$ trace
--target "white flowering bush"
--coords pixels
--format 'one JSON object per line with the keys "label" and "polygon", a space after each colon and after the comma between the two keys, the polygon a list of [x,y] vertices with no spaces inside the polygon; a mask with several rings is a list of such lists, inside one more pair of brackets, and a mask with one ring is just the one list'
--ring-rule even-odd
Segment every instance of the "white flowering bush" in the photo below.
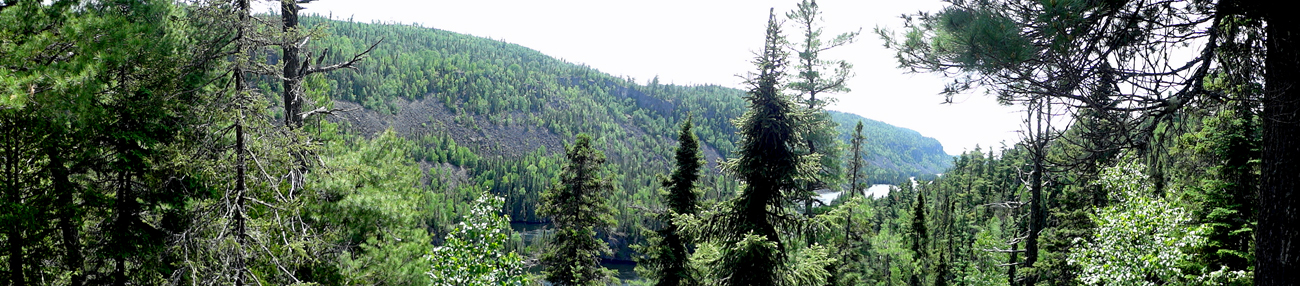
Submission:
{"label": "white flowering bush", "polygon": [[433,285],[525,285],[528,281],[524,271],[522,259],[515,253],[507,250],[506,245],[509,239],[507,231],[509,226],[507,219],[499,213],[499,207],[504,201],[499,197],[485,194],[475,201],[470,213],[447,235],[446,242],[441,246],[435,247],[427,257],[432,264],[431,271],[427,272]]}
{"label": "white flowering bush", "polygon": [[1118,203],[1097,210],[1092,219],[1098,226],[1093,238],[1069,254],[1068,263],[1081,267],[1079,278],[1086,285],[1227,285],[1248,282],[1251,274],[1240,271],[1215,271],[1200,275],[1183,269],[1192,264],[1190,250],[1208,242],[1203,234],[1207,229],[1189,221],[1191,217],[1190,212],[1163,198],[1153,195],[1147,177],[1140,171],[1146,168],[1133,160],[1120,160],[1127,162],[1104,170],[1099,182]]}

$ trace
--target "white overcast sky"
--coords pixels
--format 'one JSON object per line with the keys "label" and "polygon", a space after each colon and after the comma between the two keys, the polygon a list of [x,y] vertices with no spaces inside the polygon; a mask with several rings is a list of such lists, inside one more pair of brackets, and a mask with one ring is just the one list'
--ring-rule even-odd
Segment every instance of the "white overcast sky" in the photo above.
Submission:
{"label": "white overcast sky", "polygon": [[[313,13],[362,22],[380,21],[413,24],[515,43],[570,62],[585,64],[616,76],[630,76],[643,83],[656,76],[664,83],[689,84],[714,84],[740,88],[742,82],[736,75],[752,70],[753,51],[761,47],[769,8],[775,8],[780,17],[794,8],[798,0],[669,0],[647,1],[593,0],[544,1],[506,0],[432,1],[422,0],[319,0],[304,5],[304,13]],[[873,27],[899,28],[902,24],[900,14],[939,10],[945,4],[937,0],[820,0],[827,35],[862,29],[858,42],[822,56],[847,60],[855,65],[856,76],[849,84],[852,92],[834,95],[840,100],[829,109],[853,113],[917,131],[942,143],[947,153],[957,154],[978,144],[985,147],[1016,143],[1020,124],[1020,106],[999,107],[992,97],[981,93],[957,96],[954,104],[941,104],[942,77],[928,74],[908,74],[898,68],[892,52],[882,47],[882,41],[872,31]],[[786,35],[795,38],[794,28],[787,28]]]}

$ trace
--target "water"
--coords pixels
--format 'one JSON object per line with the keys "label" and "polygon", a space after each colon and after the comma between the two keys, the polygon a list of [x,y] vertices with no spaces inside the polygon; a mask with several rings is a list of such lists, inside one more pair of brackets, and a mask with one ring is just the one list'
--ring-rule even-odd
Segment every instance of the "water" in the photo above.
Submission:
{"label": "water", "polygon": [[[536,243],[540,243],[547,231],[548,224],[543,223],[523,222],[511,222],[510,226],[514,232],[519,233],[525,245],[532,245]],[[601,266],[616,271],[615,276],[624,282],[623,285],[627,285],[628,281],[640,280],[639,276],[634,269],[637,263],[630,261],[621,261],[608,260],[602,261]],[[528,268],[527,271],[531,273],[540,275],[542,269],[538,264]],[[543,285],[551,285],[548,282]]]}
{"label": "water", "polygon": [[[867,195],[873,198],[878,198],[886,196],[889,192],[889,188],[895,185],[883,184],[874,184],[866,190]],[[842,192],[827,192],[823,193],[818,193],[818,200],[826,204],[830,204],[832,202],[840,196]]]}
{"label": "water", "polygon": [[623,281],[623,285],[627,285],[627,282],[631,281],[640,280],[639,276],[635,271],[636,262],[628,261],[603,261],[601,264],[603,267],[617,271],[616,277]]}
{"label": "water", "polygon": [[519,233],[523,241],[524,245],[532,245],[542,238],[545,233],[545,227],[548,225],[544,223],[526,222],[517,222],[513,221],[509,223],[511,228],[515,233]]}

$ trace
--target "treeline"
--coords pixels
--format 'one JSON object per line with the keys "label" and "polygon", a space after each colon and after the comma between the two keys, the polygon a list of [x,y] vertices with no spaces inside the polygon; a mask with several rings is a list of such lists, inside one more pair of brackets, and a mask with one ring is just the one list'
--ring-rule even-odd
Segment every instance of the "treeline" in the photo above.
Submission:
{"label": "treeline", "polygon": [[[1294,204],[1289,189],[1295,178],[1289,156],[1293,146],[1286,138],[1296,130],[1292,80],[1270,73],[1294,73],[1295,52],[1286,46],[1295,23],[1262,10],[1271,6],[1261,3],[1201,3],[1182,6],[1162,2],[980,1],[956,2],[942,11],[911,16],[903,34],[879,31],[905,68],[960,76],[943,91],[950,95],[981,87],[991,89],[1003,103],[1024,105],[1026,127],[1022,141],[994,150],[977,149],[957,157],[952,168],[936,179],[904,183],[882,199],[862,199],[857,171],[850,175],[851,194],[832,206],[800,208],[801,197],[829,173],[815,149],[817,132],[797,132],[817,123],[815,99],[782,96],[782,91],[801,91],[785,73],[789,50],[776,16],[769,19],[766,42],[749,77],[748,110],[740,121],[737,157],[726,166],[743,182],[737,197],[712,202],[682,201],[680,171],[696,168],[680,155],[672,179],[664,182],[663,200],[676,206],[659,211],[661,223],[644,248],[642,274],[658,285],[1293,285],[1295,262],[1289,255],[1295,226],[1279,224],[1295,219],[1282,207]],[[1162,48],[1171,42],[1199,48],[1187,63],[1169,59],[1179,53]],[[562,284],[593,284],[583,280],[550,275]],[[792,19],[816,4],[804,1]],[[1261,69],[1259,62],[1282,64]]]}

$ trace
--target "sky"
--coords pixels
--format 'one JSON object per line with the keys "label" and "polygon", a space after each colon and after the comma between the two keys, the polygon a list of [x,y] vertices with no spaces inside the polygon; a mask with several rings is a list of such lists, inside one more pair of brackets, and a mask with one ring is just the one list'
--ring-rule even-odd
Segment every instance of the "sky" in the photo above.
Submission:
{"label": "sky", "polygon": [[[361,22],[380,22],[412,24],[515,43],[570,62],[583,64],[616,76],[633,78],[642,84],[657,76],[661,83],[690,84],[710,84],[742,88],[740,75],[754,69],[751,61],[762,44],[769,10],[774,8],[780,18],[795,7],[797,0],[659,0],[655,1],[581,0],[548,1],[500,0],[447,1],[437,0],[319,0],[304,5],[303,13],[312,13]],[[939,139],[948,154],[958,154],[979,145],[985,148],[1018,142],[1022,110],[1019,106],[999,106],[991,96],[980,93],[955,96],[953,104],[943,104],[942,85],[946,80],[934,74],[910,74],[899,68],[893,54],[873,31],[877,27],[899,30],[903,24],[900,15],[941,9],[945,3],[937,0],[819,0],[826,36],[862,29],[856,43],[823,53],[822,58],[847,60],[854,65],[855,77],[847,83],[853,91],[832,95],[839,100],[828,109],[853,113],[893,125],[916,130],[925,136]],[[786,37],[798,38],[791,23],[787,23]]]}

